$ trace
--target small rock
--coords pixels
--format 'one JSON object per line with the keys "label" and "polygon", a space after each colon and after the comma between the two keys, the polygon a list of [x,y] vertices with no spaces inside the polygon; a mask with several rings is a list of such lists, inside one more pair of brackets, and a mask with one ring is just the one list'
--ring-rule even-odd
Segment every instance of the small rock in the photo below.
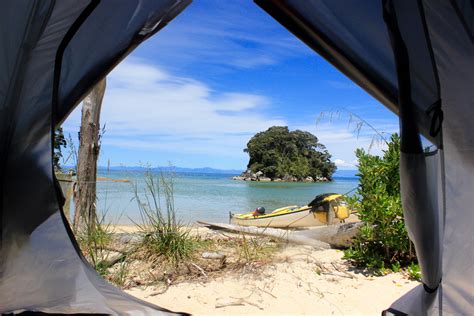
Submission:
{"label": "small rock", "polygon": [[216,252],[204,252],[203,254],[202,252],[202,257],[206,259],[224,259],[226,256],[224,254]]}
{"label": "small rock", "polygon": [[264,182],[268,182],[272,181],[272,179],[267,177],[261,177],[260,176],[259,181]]}

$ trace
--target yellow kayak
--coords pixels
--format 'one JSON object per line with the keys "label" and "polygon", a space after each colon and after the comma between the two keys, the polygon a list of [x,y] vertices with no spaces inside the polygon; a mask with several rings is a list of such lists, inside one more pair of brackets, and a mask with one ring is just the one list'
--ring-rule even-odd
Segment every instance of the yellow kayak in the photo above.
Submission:
{"label": "yellow kayak", "polygon": [[309,227],[336,224],[349,217],[351,213],[341,194],[329,193],[319,195],[312,201],[305,206],[292,205],[276,209],[269,213],[259,212],[260,208],[253,212],[242,214],[231,214],[231,223],[234,224],[244,226],[269,227],[288,228]]}

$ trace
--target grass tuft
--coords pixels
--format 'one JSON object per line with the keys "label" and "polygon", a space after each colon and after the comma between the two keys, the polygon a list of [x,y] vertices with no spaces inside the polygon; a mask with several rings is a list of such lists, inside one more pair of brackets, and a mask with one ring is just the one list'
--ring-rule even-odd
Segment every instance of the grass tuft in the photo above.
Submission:
{"label": "grass tuft", "polygon": [[162,172],[158,178],[149,168],[145,173],[145,192],[140,193],[136,184],[134,186],[135,199],[138,203],[141,219],[140,223],[135,223],[143,236],[142,246],[151,256],[163,256],[172,264],[176,264],[191,257],[198,245],[198,239],[191,234],[190,228],[182,224],[176,217],[176,210],[174,204],[174,177],[172,173],[166,174]]}
{"label": "grass tuft", "polygon": [[113,237],[113,233],[110,224],[105,223],[105,214],[100,217],[101,218],[96,217],[96,223],[88,223],[80,229],[76,230],[75,234],[76,234],[77,241],[85,257],[100,275],[106,276],[109,266],[108,261],[110,252],[107,249],[111,242]]}
{"label": "grass tuft", "polygon": [[262,236],[246,236],[243,232],[240,236],[236,249],[239,257],[238,261],[248,264],[249,263],[267,258],[268,258],[270,254],[276,250],[277,246],[275,245],[269,245],[268,239]]}

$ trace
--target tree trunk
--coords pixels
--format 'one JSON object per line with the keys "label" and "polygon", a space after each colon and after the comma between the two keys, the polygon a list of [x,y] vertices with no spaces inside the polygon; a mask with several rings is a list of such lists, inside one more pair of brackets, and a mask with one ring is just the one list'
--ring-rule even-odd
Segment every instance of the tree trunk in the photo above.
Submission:
{"label": "tree trunk", "polygon": [[75,201],[74,228],[76,231],[85,227],[90,227],[95,225],[97,220],[96,209],[96,192],[97,164],[100,148],[99,142],[100,124],[100,113],[104,94],[106,86],[106,79],[104,78],[94,87],[89,95],[85,98],[83,102],[81,124],[79,138],[79,149],[77,167],[77,181],[75,191]]}

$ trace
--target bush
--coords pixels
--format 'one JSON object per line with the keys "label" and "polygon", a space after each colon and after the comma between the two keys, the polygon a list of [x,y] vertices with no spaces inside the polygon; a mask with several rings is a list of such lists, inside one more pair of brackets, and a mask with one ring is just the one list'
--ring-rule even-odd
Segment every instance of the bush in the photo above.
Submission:
{"label": "bush", "polygon": [[364,267],[382,269],[391,268],[396,271],[401,267],[405,267],[416,261],[415,253],[405,228],[400,193],[399,163],[400,151],[400,140],[398,135],[394,133],[388,143],[388,147],[383,153],[382,157],[372,155],[359,148],[355,151],[359,162],[359,171],[360,183],[356,194],[348,200],[351,206],[358,211],[360,219],[365,222],[354,242],[353,246],[346,251],[346,257],[354,260],[357,265]]}
{"label": "bush", "polygon": [[408,265],[407,271],[410,278],[411,279],[417,281],[421,281],[421,271],[419,265],[414,263],[411,263],[409,267]]}

